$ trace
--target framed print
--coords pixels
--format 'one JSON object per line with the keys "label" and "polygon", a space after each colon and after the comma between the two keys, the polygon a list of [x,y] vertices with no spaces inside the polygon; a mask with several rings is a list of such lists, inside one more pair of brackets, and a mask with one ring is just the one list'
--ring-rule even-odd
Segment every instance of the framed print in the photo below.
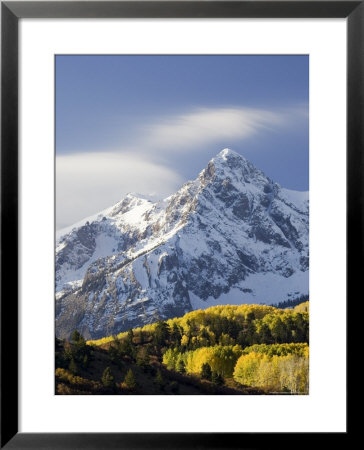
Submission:
{"label": "framed print", "polygon": [[347,303],[356,290],[360,272],[362,187],[363,2],[330,1],[182,2],[8,2],[2,2],[1,344],[1,445],[7,448],[114,448],[173,447],[230,448],[260,444],[276,437],[287,443],[298,432],[304,440],[329,432],[347,438]]}

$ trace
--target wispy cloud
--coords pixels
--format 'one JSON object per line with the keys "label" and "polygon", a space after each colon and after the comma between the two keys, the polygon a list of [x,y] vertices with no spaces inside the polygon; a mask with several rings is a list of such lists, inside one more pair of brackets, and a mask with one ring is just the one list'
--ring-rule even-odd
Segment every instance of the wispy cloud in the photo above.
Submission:
{"label": "wispy cloud", "polygon": [[57,156],[56,163],[56,195],[57,229],[65,227],[99,211],[117,202],[128,192],[139,192],[162,197],[166,196],[178,189],[183,182],[182,178],[175,172],[167,167],[157,164],[135,155],[128,153],[102,152],[94,152],[90,153],[78,153]]}
{"label": "wispy cloud", "polygon": [[147,126],[141,130],[143,136],[139,143],[140,148],[151,147],[158,152],[163,152],[167,149],[169,152],[184,151],[193,151],[199,146],[212,144],[218,141],[225,140],[229,141],[233,139],[245,139],[254,135],[264,128],[270,128],[283,125],[283,114],[265,110],[242,108],[205,108],[203,109],[197,109],[189,113],[174,116],[167,118],[161,118],[154,123]]}

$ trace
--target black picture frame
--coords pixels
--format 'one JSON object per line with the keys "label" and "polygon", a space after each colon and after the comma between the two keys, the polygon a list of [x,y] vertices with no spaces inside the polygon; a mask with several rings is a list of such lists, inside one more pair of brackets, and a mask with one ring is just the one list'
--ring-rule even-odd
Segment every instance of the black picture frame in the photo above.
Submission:
{"label": "black picture frame", "polygon": [[[22,18],[254,18],[347,18],[347,210],[347,306],[350,299],[355,302],[364,267],[363,260],[363,215],[364,191],[362,175],[363,171],[364,126],[364,1],[259,1],[236,1],[79,1],[29,1],[7,1],[1,2],[1,165],[1,379],[1,449],[136,449],[143,448],[162,449],[167,448],[180,449],[191,448],[200,449],[255,448],[278,442],[282,449],[293,443],[306,444],[314,437],[316,445],[327,444],[327,435],[323,433],[304,433],[299,437],[293,433],[79,433],[52,434],[46,433],[18,433],[18,308],[18,202],[18,21]],[[347,433],[336,433],[335,440],[337,444],[348,438],[350,429],[347,413]]]}

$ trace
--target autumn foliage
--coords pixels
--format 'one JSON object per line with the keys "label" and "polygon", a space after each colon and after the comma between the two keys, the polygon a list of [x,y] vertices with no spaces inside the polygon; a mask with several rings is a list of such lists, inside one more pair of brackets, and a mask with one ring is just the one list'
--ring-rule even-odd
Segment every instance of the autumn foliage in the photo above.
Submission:
{"label": "autumn foliage", "polygon": [[[291,308],[283,309],[277,307],[264,305],[221,305],[202,310],[193,311],[181,317],[158,322],[95,341],[84,342],[82,336],[75,334],[72,344],[65,344],[65,351],[59,354],[60,365],[68,370],[57,374],[66,391],[70,385],[82,385],[83,381],[74,377],[78,374],[78,367],[86,368],[90,354],[85,347],[89,346],[94,349],[99,347],[108,354],[109,361],[123,371],[130,366],[151,377],[151,385],[160,392],[178,392],[180,384],[198,380],[201,386],[195,381],[195,385],[207,390],[226,389],[241,390],[254,388],[266,393],[308,394],[309,388],[309,301]],[[121,386],[129,392],[142,392],[143,386],[136,382],[133,372],[129,369]],[[102,388],[115,389],[110,370],[104,373],[101,383]]]}
{"label": "autumn foliage", "polygon": [[308,394],[309,383],[308,362],[308,347],[305,343],[302,347],[297,347],[297,344],[285,344],[283,349],[278,348],[281,346],[265,346],[260,349],[256,345],[256,349],[246,350],[242,356],[237,361],[234,371],[234,379],[240,384],[249,386],[262,387],[274,392],[288,392],[294,394]]}

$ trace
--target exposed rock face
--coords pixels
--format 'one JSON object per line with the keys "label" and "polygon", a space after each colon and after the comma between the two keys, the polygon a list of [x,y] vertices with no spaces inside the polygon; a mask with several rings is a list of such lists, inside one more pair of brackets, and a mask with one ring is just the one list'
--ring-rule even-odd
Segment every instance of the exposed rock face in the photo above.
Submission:
{"label": "exposed rock face", "polygon": [[195,181],[188,182],[175,194],[162,201],[155,203],[129,194],[116,205],[58,236],[56,253],[56,331],[58,336],[67,338],[75,327],[88,338],[98,338],[155,321],[181,315],[193,309],[208,307],[215,304],[240,303],[270,303],[282,301],[308,293],[308,228],[309,224],[308,193],[286,190],[269,179],[242,156],[226,148],[211,160]]}

